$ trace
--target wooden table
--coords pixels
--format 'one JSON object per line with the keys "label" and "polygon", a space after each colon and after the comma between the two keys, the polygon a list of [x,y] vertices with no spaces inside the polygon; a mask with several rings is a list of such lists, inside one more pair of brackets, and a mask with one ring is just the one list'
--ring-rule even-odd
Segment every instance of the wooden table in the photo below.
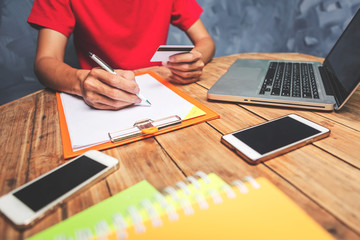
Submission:
{"label": "wooden table", "polygon": [[[260,58],[298,60],[315,60],[320,61],[324,59],[301,54],[241,54],[216,58],[205,67],[203,75],[198,83],[178,87],[190,95],[220,114],[221,118],[151,138],[104,151],[120,160],[120,169],[88,190],[73,198],[26,231],[19,231],[0,217],[0,239],[23,239],[57,223],[145,179],[160,190],[201,170],[207,173],[214,172],[229,182],[247,175],[266,177],[275,184],[337,239],[360,239],[360,93],[359,89],[340,112],[323,112],[258,106],[230,103],[209,102],[206,98],[207,91],[237,58]],[[54,91],[42,90],[0,107],[0,181],[1,186],[0,196],[65,162],[62,155],[62,146]],[[285,115],[290,113],[296,113],[331,129],[332,133],[329,137],[256,166],[249,165],[234,153],[220,143],[220,137],[224,134]]]}

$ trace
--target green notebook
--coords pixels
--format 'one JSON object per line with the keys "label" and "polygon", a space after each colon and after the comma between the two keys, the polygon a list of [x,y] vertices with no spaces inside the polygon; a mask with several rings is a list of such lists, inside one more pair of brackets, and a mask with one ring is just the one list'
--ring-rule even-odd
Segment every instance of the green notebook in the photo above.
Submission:
{"label": "green notebook", "polygon": [[[144,199],[148,200],[148,204],[156,207],[157,211],[155,211],[160,217],[170,211],[161,206],[161,200],[170,205],[175,211],[182,208],[185,200],[192,204],[198,201],[197,196],[208,197],[213,192],[210,190],[220,190],[226,183],[219,177],[212,173],[207,175],[198,171],[196,177],[188,177],[185,182],[177,182],[174,187],[166,187],[161,195],[152,185],[145,180],[105,200],[43,231],[27,239],[28,240],[43,240],[84,239],[89,239],[105,231],[114,230],[114,220],[126,227],[133,226],[134,216],[131,216],[130,206],[134,208],[136,213],[139,213],[139,223],[149,219],[149,209],[146,208],[146,203]],[[117,220],[113,217],[121,215],[121,219],[117,218]]]}
{"label": "green notebook", "polygon": [[152,196],[158,192],[151,184],[144,180],[125,190],[93,206],[88,208],[81,212],[37,234],[27,239],[31,240],[66,239],[77,239],[75,235],[82,231],[85,232],[89,230],[94,234],[94,230],[89,226],[96,226],[100,221],[104,220],[111,223],[113,215],[117,212],[124,213],[129,205],[138,204],[141,200]]}

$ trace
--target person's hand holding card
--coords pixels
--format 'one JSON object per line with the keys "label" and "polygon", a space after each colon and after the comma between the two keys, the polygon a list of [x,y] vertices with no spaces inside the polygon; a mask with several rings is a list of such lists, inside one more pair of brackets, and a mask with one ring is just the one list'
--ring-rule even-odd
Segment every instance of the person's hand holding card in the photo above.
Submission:
{"label": "person's hand holding card", "polygon": [[205,65],[202,59],[202,54],[199,52],[193,49],[193,46],[179,46],[161,45],[156,52],[151,60],[153,62],[157,61],[161,61],[164,66],[170,69],[172,73],[171,77],[168,80],[175,83],[184,84],[192,83],[198,81],[202,73],[202,70]]}

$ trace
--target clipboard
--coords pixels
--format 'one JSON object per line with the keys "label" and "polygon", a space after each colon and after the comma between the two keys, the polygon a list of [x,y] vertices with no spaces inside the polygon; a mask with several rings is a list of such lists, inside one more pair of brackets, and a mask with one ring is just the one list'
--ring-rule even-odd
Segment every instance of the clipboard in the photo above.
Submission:
{"label": "clipboard", "polygon": [[[172,122],[177,116],[169,116],[168,119],[139,119],[139,121],[135,122],[133,127],[129,129],[114,129],[114,132],[109,132],[109,142],[103,143],[93,146],[78,150],[73,150],[70,137],[60,93],[58,91],[56,94],[59,116],[60,127],[64,158],[67,159],[80,155],[89,150],[103,150],[148,138],[199,123],[219,118],[221,116],[206,106],[180,90],[176,87],[152,71],[144,71],[136,74],[136,76],[146,74],[150,75],[162,84],[192,104],[205,113],[203,115],[183,120],[179,119],[175,122]],[[127,131],[134,132],[126,136],[123,134]],[[158,123],[162,123],[164,125],[158,125]]]}

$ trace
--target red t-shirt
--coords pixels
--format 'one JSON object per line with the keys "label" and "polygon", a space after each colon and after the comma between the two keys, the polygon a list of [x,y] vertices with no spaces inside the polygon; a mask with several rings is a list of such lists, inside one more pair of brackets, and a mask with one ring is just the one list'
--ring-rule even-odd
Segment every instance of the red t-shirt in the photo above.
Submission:
{"label": "red t-shirt", "polygon": [[81,68],[88,69],[97,66],[88,56],[89,51],[97,55],[114,68],[118,68],[132,70],[157,65],[159,63],[151,63],[150,60],[158,46],[166,43],[169,27],[172,24],[183,30],[187,30],[201,15],[202,9],[195,0],[83,0],[35,0],[31,13],[27,22],[36,27],[46,27],[57,31],[68,37],[73,33],[75,46]]}

